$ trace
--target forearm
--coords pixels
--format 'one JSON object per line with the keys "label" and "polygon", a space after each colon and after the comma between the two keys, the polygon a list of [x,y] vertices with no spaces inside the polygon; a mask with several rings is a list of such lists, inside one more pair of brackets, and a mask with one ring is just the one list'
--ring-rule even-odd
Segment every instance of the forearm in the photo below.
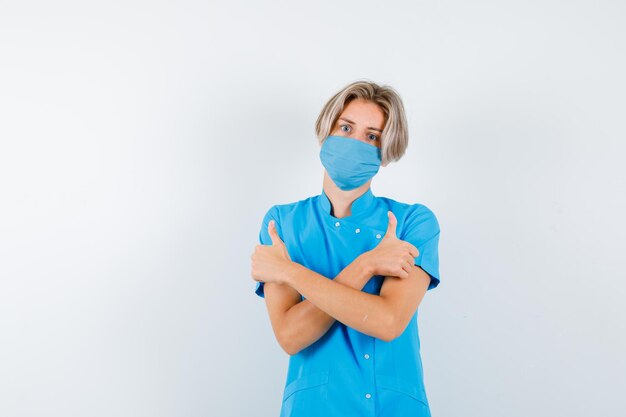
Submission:
{"label": "forearm", "polygon": [[[291,307],[286,314],[284,325],[284,330],[286,334],[285,340],[289,340],[290,350],[294,354],[309,346],[323,336],[333,324],[335,322],[335,318],[331,316],[307,299],[305,299]],[[335,283],[360,291],[371,278],[371,274],[367,266],[364,257],[360,256],[342,270],[334,279]]]}
{"label": "forearm", "polygon": [[386,300],[376,295],[367,293],[331,280],[293,261],[285,271],[285,281],[314,305],[328,315],[346,325],[365,334],[388,341],[393,319],[392,311]]}

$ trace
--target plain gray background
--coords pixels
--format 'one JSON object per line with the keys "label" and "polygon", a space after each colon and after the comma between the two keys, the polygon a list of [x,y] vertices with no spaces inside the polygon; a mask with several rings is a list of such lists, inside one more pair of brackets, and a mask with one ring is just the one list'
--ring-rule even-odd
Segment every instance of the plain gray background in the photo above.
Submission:
{"label": "plain gray background", "polygon": [[255,295],[249,257],[257,243],[262,216],[271,205],[296,201],[321,193],[323,171],[312,126],[325,101],[346,84],[362,77],[397,89],[405,102],[410,128],[410,144],[404,159],[381,170],[372,183],[373,194],[429,206],[440,220],[440,287],[427,293],[419,311],[426,388],[434,416],[620,416],[624,408],[626,325],[624,254],[626,200],[625,141],[626,6],[620,1],[367,1],[265,2],[125,1],[0,2],[0,416],[275,416],[279,412],[288,359],[273,337],[264,301]]}

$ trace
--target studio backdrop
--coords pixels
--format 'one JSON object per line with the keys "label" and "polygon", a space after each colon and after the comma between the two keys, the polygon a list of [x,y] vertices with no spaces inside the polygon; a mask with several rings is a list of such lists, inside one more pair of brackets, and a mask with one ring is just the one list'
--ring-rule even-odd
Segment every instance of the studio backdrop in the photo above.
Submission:
{"label": "studio backdrop", "polygon": [[418,309],[425,386],[433,416],[519,417],[524,416],[622,416],[626,376],[626,275],[623,262],[626,237],[625,115],[626,111],[626,6],[620,1],[321,1],[304,3],[283,1],[36,1],[0,2],[0,415],[8,417],[60,416],[125,417],[278,416],[289,357],[275,340],[264,301],[255,294],[249,264],[265,214],[272,205],[294,202],[321,193],[323,172],[313,126],[324,102],[347,83],[363,78],[396,89],[404,101],[409,125],[409,147],[401,160],[381,169],[370,187],[375,195],[428,206],[440,220],[440,286],[427,293]]}

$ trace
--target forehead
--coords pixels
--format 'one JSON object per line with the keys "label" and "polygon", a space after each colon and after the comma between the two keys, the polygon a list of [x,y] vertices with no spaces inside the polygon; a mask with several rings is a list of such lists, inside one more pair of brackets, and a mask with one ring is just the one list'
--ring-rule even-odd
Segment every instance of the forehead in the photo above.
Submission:
{"label": "forehead", "polygon": [[361,99],[355,99],[346,105],[341,114],[341,116],[346,117],[358,123],[368,123],[375,124],[381,127],[384,122],[384,114],[379,105],[373,102]]}

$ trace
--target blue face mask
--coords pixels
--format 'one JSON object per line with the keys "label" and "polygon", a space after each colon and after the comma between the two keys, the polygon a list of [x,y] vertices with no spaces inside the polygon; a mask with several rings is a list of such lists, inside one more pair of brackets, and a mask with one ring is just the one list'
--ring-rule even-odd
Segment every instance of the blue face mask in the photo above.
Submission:
{"label": "blue face mask", "polygon": [[326,138],[323,143],[320,152],[320,159],[328,174],[335,184],[341,189],[345,191],[354,189],[364,184],[378,172],[381,162],[381,158],[380,149],[374,145],[370,145],[357,139],[331,135]]}

